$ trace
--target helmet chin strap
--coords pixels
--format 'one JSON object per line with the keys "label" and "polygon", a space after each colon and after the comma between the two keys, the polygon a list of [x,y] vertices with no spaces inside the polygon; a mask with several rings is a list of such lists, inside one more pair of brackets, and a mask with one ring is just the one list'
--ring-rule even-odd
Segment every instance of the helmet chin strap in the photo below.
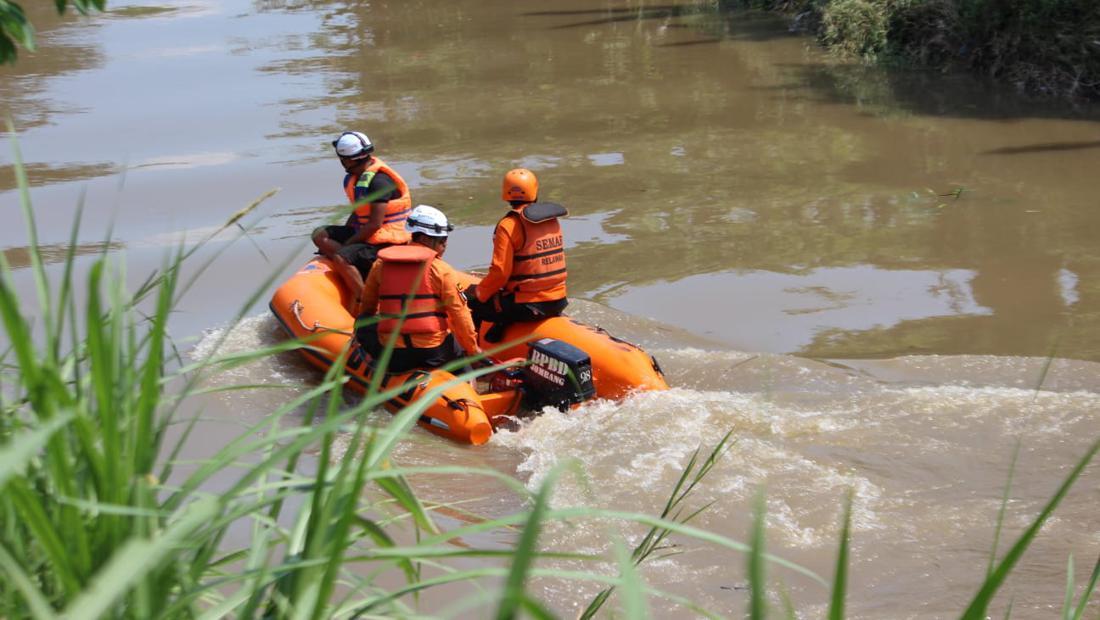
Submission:
{"label": "helmet chin strap", "polygon": [[355,159],[342,157],[341,162],[346,172],[350,172],[369,163],[371,157],[369,153],[368,155]]}
{"label": "helmet chin strap", "polygon": [[443,254],[443,248],[445,245],[448,238],[446,237],[434,237],[420,232],[421,236],[416,242],[436,252],[438,257]]}

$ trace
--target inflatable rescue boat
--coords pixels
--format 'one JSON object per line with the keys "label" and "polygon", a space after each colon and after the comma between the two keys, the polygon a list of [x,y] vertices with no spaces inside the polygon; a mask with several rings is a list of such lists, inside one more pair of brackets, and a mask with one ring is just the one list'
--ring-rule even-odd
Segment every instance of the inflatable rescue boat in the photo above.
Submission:
{"label": "inflatable rescue boat", "polygon": [[[521,366],[500,371],[473,385],[444,370],[436,369],[387,374],[381,380],[381,391],[408,386],[385,405],[392,411],[399,410],[440,386],[446,386],[438,397],[424,409],[418,423],[429,431],[461,442],[479,445],[487,442],[496,427],[522,410],[537,411],[547,406],[564,409],[594,397],[620,399],[633,390],[657,390],[669,388],[655,359],[638,347],[614,337],[599,328],[585,325],[564,316],[536,322],[513,324],[506,329],[501,344],[485,342],[484,337],[491,324],[481,325],[479,345],[486,351],[506,347],[491,354],[498,359],[520,358],[525,360]],[[276,289],[268,307],[290,337],[306,340],[309,345],[300,349],[310,363],[326,371],[346,351],[345,369],[354,388],[366,392],[372,379],[368,356],[353,340],[354,319],[348,310],[350,298],[328,259],[317,256]],[[477,282],[477,277],[462,274],[467,283]]]}

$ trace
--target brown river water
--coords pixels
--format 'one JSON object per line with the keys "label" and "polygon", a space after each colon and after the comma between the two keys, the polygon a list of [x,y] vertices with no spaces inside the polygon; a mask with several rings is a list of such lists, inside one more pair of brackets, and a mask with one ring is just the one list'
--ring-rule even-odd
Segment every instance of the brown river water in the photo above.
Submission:
{"label": "brown river water", "polygon": [[[854,492],[849,616],[865,618],[952,617],[962,612],[985,572],[1014,445],[1021,446],[1004,528],[1009,541],[1023,530],[1097,435],[1100,404],[1100,110],[1030,102],[971,78],[870,69],[835,60],[770,16],[718,13],[708,3],[478,0],[375,2],[184,0],[150,5],[111,1],[106,15],[58,20],[47,2],[27,3],[42,48],[0,71],[0,109],[12,118],[27,167],[39,234],[52,275],[58,275],[77,206],[83,204],[78,269],[104,245],[127,261],[127,279],[139,283],[174,248],[209,236],[233,213],[273,187],[281,190],[243,220],[249,236],[232,243],[222,234],[203,247],[195,261],[215,260],[189,290],[171,324],[178,343],[201,356],[256,294],[223,346],[241,350],[280,338],[265,305],[273,285],[308,258],[307,234],[342,202],[342,172],[327,143],[343,129],[364,130],[413,187],[414,201],[441,206],[458,226],[446,257],[461,269],[487,264],[501,174],[519,164],[537,171],[545,197],[568,205],[571,314],[645,346],[665,367],[672,390],[540,417],[473,450],[416,430],[397,451],[402,464],[491,466],[535,487],[556,463],[574,458],[586,478],[564,477],[554,502],[658,513],[689,454],[732,430],[736,443],[699,491],[694,503],[715,502],[695,523],[739,540],[747,537],[754,494],[764,486],[769,550],[831,578],[844,495]],[[1071,554],[1078,584],[1084,584],[1100,549],[1100,470],[1090,467],[1022,560],[992,611],[1042,619],[1059,613]],[[745,610],[743,556],[679,539],[682,553],[646,564],[645,581],[725,617]],[[0,205],[9,216],[0,237],[30,314],[35,306],[10,149],[0,153]],[[476,477],[414,481],[423,496],[492,516],[522,507],[515,496]],[[311,385],[319,376],[291,356],[224,374],[217,381]],[[234,424],[258,421],[286,397],[236,392],[208,404],[207,416]],[[772,566],[774,591],[787,590],[801,618],[822,616],[829,590],[795,572]],[[608,524],[577,523],[543,532],[547,547],[607,551]],[[596,591],[591,585],[537,581],[535,591],[563,616],[573,615]],[[212,421],[189,450],[195,457],[224,439]],[[689,617],[684,607],[652,597],[655,617]],[[428,596],[425,612],[445,613],[449,599]]]}

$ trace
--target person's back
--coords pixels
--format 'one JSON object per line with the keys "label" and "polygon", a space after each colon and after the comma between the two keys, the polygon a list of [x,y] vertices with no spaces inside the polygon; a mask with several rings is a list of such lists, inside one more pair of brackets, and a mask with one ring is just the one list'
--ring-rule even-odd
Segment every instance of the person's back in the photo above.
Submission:
{"label": "person's back", "polygon": [[512,269],[501,290],[513,295],[518,303],[556,302],[566,298],[566,280],[567,274],[563,236],[558,218],[567,214],[566,208],[554,203],[532,203],[516,207],[506,215],[498,225],[502,233],[510,238],[512,251]]}
{"label": "person's back", "polygon": [[568,303],[566,286],[567,272],[563,236],[558,218],[568,215],[566,209],[558,204],[537,202],[538,182],[534,174],[525,169],[514,169],[505,175],[502,187],[502,197],[512,208],[498,223],[494,231],[492,261],[488,273],[476,287],[471,287],[467,293],[475,321],[491,321],[495,326],[485,337],[493,343],[501,339],[505,326],[514,322],[538,320],[562,314]]}
{"label": "person's back", "polygon": [[357,341],[377,361],[391,340],[394,347],[386,372],[402,372],[416,368],[434,368],[465,355],[481,355],[472,319],[458,284],[457,272],[440,257],[446,249],[447,233],[453,229],[440,211],[422,204],[412,210],[405,225],[412,234],[411,244],[391,246],[381,250],[364,284],[362,319],[378,318],[356,330]]}

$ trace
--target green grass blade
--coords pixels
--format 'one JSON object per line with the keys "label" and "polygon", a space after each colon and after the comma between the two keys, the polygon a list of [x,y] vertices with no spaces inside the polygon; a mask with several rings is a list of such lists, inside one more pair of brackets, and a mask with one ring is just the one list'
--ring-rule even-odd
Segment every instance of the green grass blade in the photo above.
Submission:
{"label": "green grass blade", "polygon": [[620,571],[621,587],[619,594],[624,617],[633,619],[644,620],[650,617],[646,598],[645,589],[631,553],[628,553],[621,538],[616,537],[614,544],[614,549]]}
{"label": "green grass blade", "polygon": [[1073,603],[1075,582],[1074,573],[1074,564],[1072,552],[1068,558],[1067,565],[1066,589],[1061,616],[1063,620],[1069,620],[1071,616],[1071,611]]}
{"label": "green grass blade", "polygon": [[116,551],[83,591],[69,603],[62,615],[66,617],[98,618],[112,608],[147,574],[173,555],[193,534],[216,516],[221,509],[219,501],[214,498],[203,498],[188,506],[179,520],[172,524],[160,535],[151,539],[132,538]]}
{"label": "green grass blade", "polygon": [[989,604],[995,594],[1035,537],[1042,526],[1067,493],[1072,485],[1100,448],[1100,441],[1094,443],[1078,463],[1039,515],[1012,547],[991,575],[987,578],[962,616],[963,620],[981,620],[985,618]]}
{"label": "green grass blade", "polygon": [[[334,589],[336,578],[341,569],[344,556],[349,545],[349,533],[352,524],[356,519],[356,512],[358,505],[355,500],[361,496],[365,481],[366,463],[364,459],[346,459],[344,463],[358,462],[354,475],[354,480],[343,489],[339,489],[343,506],[339,513],[330,544],[329,561],[325,568],[320,588],[320,594],[314,610],[313,619],[318,620],[325,617],[324,613],[327,609]],[[352,454],[356,454],[365,427],[364,416],[360,416],[359,426],[357,430],[357,436],[352,442]]]}
{"label": "green grass blade", "polygon": [[66,594],[72,597],[80,592],[82,584],[74,569],[62,535],[55,527],[46,509],[41,500],[45,499],[29,486],[27,480],[18,477],[9,480],[6,493],[15,506],[31,535],[53,566],[52,573]]}
{"label": "green grass blade", "polygon": [[64,269],[58,294],[56,322],[52,331],[56,336],[53,343],[52,358],[57,361],[61,357],[60,346],[63,338],[67,309],[75,311],[76,305],[69,302],[72,294],[73,271],[76,262],[75,258],[78,245],[80,224],[82,220],[86,196],[86,190],[82,189],[79,196],[75,215],[70,231],[70,235],[64,263]]}
{"label": "green grass blade", "polygon": [[386,467],[377,469],[368,472],[367,480],[373,480],[398,476],[405,477],[414,475],[429,474],[443,476],[465,475],[474,474],[485,477],[490,478],[517,493],[527,495],[527,488],[513,476],[492,468],[482,468],[460,465],[438,465],[418,467],[395,467],[391,464]]}
{"label": "green grass blade", "polygon": [[[363,466],[363,459],[344,458],[331,481],[329,477],[333,432],[324,434],[315,477],[311,505],[303,533],[303,550],[299,557],[306,561],[315,560],[324,561],[325,557],[342,552],[339,530],[333,533],[333,521],[338,521],[334,514],[345,490],[346,479],[351,462],[357,461]],[[316,608],[314,614],[319,613],[326,603],[320,595],[326,576],[326,570],[320,566],[311,566],[294,573],[282,592],[286,593],[293,608],[292,620],[305,620],[311,608]],[[341,400],[337,388],[334,387],[328,398],[327,420],[337,416]],[[329,371],[341,372],[345,360],[342,355]],[[360,437],[357,432],[348,454],[356,454]]]}
{"label": "green grass blade", "polygon": [[18,377],[32,400],[36,397],[41,371],[36,357],[31,328],[22,314],[19,299],[10,280],[10,268],[4,255],[0,251],[0,264],[3,268],[0,274],[0,319],[11,342],[11,349],[14,353],[19,370]]}
{"label": "green grass blade", "polygon": [[[18,52],[15,44],[19,44],[28,51],[34,52],[36,48],[35,41],[35,30],[33,25],[27,18],[19,4],[12,2],[6,1],[0,5],[0,16],[4,21],[4,38],[0,43],[0,64],[14,63]],[[9,118],[9,127],[11,122]]]}
{"label": "green grass blade", "polygon": [[[10,135],[12,159],[20,198],[20,205],[24,216],[28,237],[28,253],[38,297],[40,307],[45,325],[49,326],[53,324],[52,316],[53,312],[44,266],[40,256],[37,230],[29,193],[29,184],[18,143],[13,122],[9,116],[7,120],[7,127]],[[47,328],[47,340],[52,340],[52,335]],[[48,348],[53,349],[52,344]]]}
{"label": "green grass blade", "polygon": [[[686,523],[708,508],[712,504],[707,504],[681,518],[679,509],[694,489],[716,464],[729,448],[732,431],[728,431],[715,446],[701,465],[697,467],[701,447],[697,448],[689,458],[671,492],[660,517],[666,520],[675,510],[678,515],[673,519],[680,523]],[[659,548],[670,532],[667,528],[653,526],[633,551],[634,565],[640,565]],[[580,620],[587,620],[593,617],[604,604],[615,588],[611,587],[598,593],[579,616]]]}
{"label": "green grass blade", "polygon": [[[76,411],[72,423],[72,433],[81,452],[84,463],[88,468],[90,487],[88,491],[99,497],[107,497],[107,493],[104,487],[104,474],[106,467],[104,456],[100,450],[99,434],[95,423],[85,410]],[[86,403],[78,399],[82,410]]]}
{"label": "green grass blade", "polygon": [[100,292],[105,264],[101,259],[92,264],[88,277],[88,288],[85,317],[86,325],[86,352],[89,375],[97,408],[106,463],[104,482],[105,491],[112,494],[106,498],[112,503],[119,503],[116,493],[122,486],[119,471],[121,454],[119,437],[121,433],[118,422],[114,389],[118,382],[115,372],[113,337],[108,323],[103,320],[104,313]]}
{"label": "green grass blade", "polygon": [[834,578],[830,599],[830,605],[828,615],[829,620],[842,620],[845,616],[845,605],[848,575],[851,517],[853,496],[850,490],[845,499],[843,511],[840,545],[837,556]]}
{"label": "green grass blade", "polygon": [[55,433],[71,421],[74,415],[71,411],[57,416],[45,422],[40,426],[11,437],[9,441],[0,446],[0,490],[4,487],[8,480],[22,472],[30,461],[40,454]]}
{"label": "green grass blade", "polygon": [[1056,358],[1058,343],[1056,339],[1052,344],[1041,368],[1032,397],[1032,403],[1037,399],[1048,376],[1053,362]]}
{"label": "green grass blade", "polygon": [[[507,569],[498,567],[483,567],[447,573],[441,576],[427,577],[412,585],[382,592],[352,604],[355,611],[349,617],[367,617],[363,615],[407,594],[446,584],[460,583],[468,585],[481,578],[504,577]],[[611,576],[590,572],[532,568],[530,574],[534,577],[590,583],[604,584],[619,583],[619,579]],[[716,619],[721,617],[698,606],[688,599],[650,587],[649,591],[654,595],[681,605],[699,617]],[[558,617],[525,596],[525,600],[520,602],[520,608],[529,612],[534,609],[541,609],[551,618]],[[377,612],[371,617],[380,618],[388,618],[393,616]],[[475,600],[491,600],[475,593],[471,598]],[[480,617],[484,615],[476,616],[466,614],[462,617]],[[449,613],[447,617],[455,617]]]}
{"label": "green grass blade", "polygon": [[[556,620],[558,617],[543,605],[527,596],[524,596],[521,604],[522,608],[528,615],[536,620]],[[626,616],[629,618],[643,618],[646,616]]]}
{"label": "green grass blade", "polygon": [[10,584],[14,585],[16,589],[22,596],[30,615],[37,620],[51,620],[56,617],[51,606],[43,594],[34,584],[31,578],[25,573],[20,565],[7,551],[4,546],[0,544],[0,569],[5,573]]}
{"label": "green grass blade", "polygon": [[1080,600],[1077,605],[1073,615],[1073,620],[1080,620],[1083,616],[1088,603],[1097,586],[1098,579],[1100,579],[1100,556],[1094,565],[1088,585],[1082,593]]}
{"label": "green grass blade", "polygon": [[130,445],[133,461],[132,473],[139,476],[152,473],[156,453],[159,448],[159,442],[155,434],[154,417],[162,395],[161,379],[163,375],[164,353],[164,345],[167,338],[167,320],[170,313],[176,272],[173,268],[158,294],[158,303],[147,333],[148,344],[143,365],[140,371],[140,384],[135,412],[136,424],[131,431],[132,440]]}
{"label": "green grass blade", "polygon": [[1009,500],[1017,461],[1021,442],[1017,441],[1014,446],[1010,462],[1008,474],[995,526],[994,537],[992,547],[986,572],[986,579],[992,574],[999,544],[1005,514]]}
{"label": "green grass blade", "polygon": [[760,490],[754,503],[754,516],[750,539],[750,550],[747,560],[747,576],[749,584],[750,594],[749,611],[748,616],[754,620],[762,620],[767,617],[766,581],[764,556],[766,511],[764,493]]}
{"label": "green grass blade", "polygon": [[779,594],[781,602],[783,606],[784,616],[787,620],[797,620],[797,614],[795,610],[793,602],[791,599],[789,590],[784,582],[781,586]]}
{"label": "green grass blade", "polygon": [[397,476],[393,478],[376,478],[375,483],[394,499],[404,509],[412,516],[419,527],[432,534],[438,533],[438,529],[427,513],[416,494],[403,476]]}
{"label": "green grass blade", "polygon": [[[337,531],[335,536],[330,536],[334,511],[343,494],[350,464],[357,460],[362,467],[365,459],[344,458],[333,480],[328,481],[334,430],[323,436],[314,482],[311,504],[302,534],[302,551],[298,556],[303,560],[323,560],[325,556],[342,552],[340,541],[335,538],[342,533]],[[291,574],[288,579],[281,583],[280,592],[286,595],[293,610],[291,618],[295,620],[304,620],[313,608],[316,616],[326,603],[320,595],[326,576],[324,568],[318,566],[305,568]],[[337,418],[341,400],[338,386],[334,385],[328,397],[326,420]],[[327,376],[342,374],[346,356],[345,350],[328,371]],[[350,454],[357,454],[360,437],[358,431],[353,442],[348,449]]]}
{"label": "green grass blade", "polygon": [[[357,516],[356,523],[373,542],[380,547],[391,548],[395,546],[394,541],[384,529],[375,522],[365,518]],[[411,560],[407,558],[402,558],[397,562],[405,577],[407,583],[412,583],[417,580],[418,574]]]}
{"label": "green grass blade", "polygon": [[[565,508],[548,511],[547,518],[565,520],[577,518],[605,518],[636,522],[640,524],[660,527],[676,533],[732,550],[746,553],[750,551],[749,545],[712,532],[678,522],[658,518],[648,514],[615,510],[590,508],[582,509],[573,509]],[[828,586],[827,582],[813,571],[794,563],[769,553],[765,553],[764,558],[773,563],[798,573],[811,579],[822,586]]]}
{"label": "green grass blade", "polygon": [[515,549],[515,553],[496,614],[497,620],[511,620],[517,616],[525,595],[525,583],[537,551],[536,546],[552,488],[564,465],[558,465],[553,468],[542,482],[533,503],[520,538]]}
{"label": "green grass blade", "polygon": [[[331,389],[331,384],[323,383],[298,396],[279,408],[265,419],[248,428],[246,432],[236,437],[187,477],[178,490],[169,497],[164,506],[169,509],[176,509],[206,481],[249,453],[257,451],[280,440],[297,438],[300,442],[303,435],[316,436],[305,429],[293,429],[270,435],[260,440],[253,440],[253,436],[261,431],[266,426],[274,424],[303,404],[310,402]],[[268,469],[284,455],[273,453],[259,463],[257,467],[266,464]],[[243,479],[230,493],[236,493],[249,483]]]}

